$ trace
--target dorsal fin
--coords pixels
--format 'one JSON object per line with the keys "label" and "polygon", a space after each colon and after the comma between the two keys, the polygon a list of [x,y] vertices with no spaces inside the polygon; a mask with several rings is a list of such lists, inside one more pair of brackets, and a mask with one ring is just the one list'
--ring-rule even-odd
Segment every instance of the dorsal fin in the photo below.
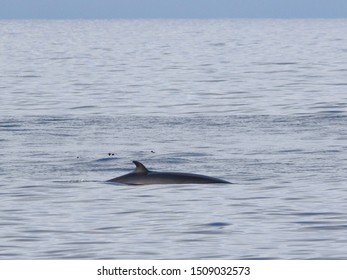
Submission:
{"label": "dorsal fin", "polygon": [[138,161],[133,161],[133,162],[136,166],[135,170],[134,171],[134,172],[139,173],[148,173],[149,171],[143,164]]}

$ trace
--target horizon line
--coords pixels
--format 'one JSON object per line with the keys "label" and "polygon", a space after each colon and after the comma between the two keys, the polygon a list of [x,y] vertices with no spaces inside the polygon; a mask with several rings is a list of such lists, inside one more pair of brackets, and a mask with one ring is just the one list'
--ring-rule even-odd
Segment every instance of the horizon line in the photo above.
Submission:
{"label": "horizon line", "polygon": [[298,17],[261,17],[263,16],[255,17],[245,17],[241,16],[237,17],[232,17],[79,17],[46,17],[22,17],[4,18],[0,17],[0,20],[303,20],[308,19],[313,20],[317,19],[318,20],[347,20],[347,17],[332,17],[326,16],[318,17],[314,16]]}

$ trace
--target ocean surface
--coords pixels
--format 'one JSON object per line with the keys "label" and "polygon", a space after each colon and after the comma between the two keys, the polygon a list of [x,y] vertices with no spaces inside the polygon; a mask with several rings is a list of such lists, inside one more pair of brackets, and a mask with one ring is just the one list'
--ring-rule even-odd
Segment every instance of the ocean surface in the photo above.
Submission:
{"label": "ocean surface", "polygon": [[[347,259],[347,20],[162,20],[18,21],[0,21],[0,259]],[[134,169],[133,160],[139,160],[151,170],[199,173],[228,180],[235,184],[129,186],[104,182]]]}

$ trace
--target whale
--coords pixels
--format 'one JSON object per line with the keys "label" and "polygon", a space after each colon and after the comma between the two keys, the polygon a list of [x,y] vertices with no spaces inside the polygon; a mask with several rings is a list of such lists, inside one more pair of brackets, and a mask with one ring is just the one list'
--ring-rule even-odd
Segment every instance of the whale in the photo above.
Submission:
{"label": "whale", "polygon": [[141,162],[137,161],[133,161],[136,167],[133,171],[124,175],[109,180],[106,182],[118,183],[130,185],[141,185],[164,184],[214,184],[218,183],[231,184],[230,182],[220,179],[203,175],[197,174],[188,173],[172,172],[163,172],[151,171],[144,166]]}

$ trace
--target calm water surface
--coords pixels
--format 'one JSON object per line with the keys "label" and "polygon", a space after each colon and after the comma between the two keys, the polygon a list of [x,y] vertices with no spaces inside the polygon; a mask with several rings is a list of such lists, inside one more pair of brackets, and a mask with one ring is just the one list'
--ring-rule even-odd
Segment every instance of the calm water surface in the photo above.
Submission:
{"label": "calm water surface", "polygon": [[[0,21],[0,259],[8,259],[285,259],[347,259],[347,20],[116,20],[112,21]],[[200,173],[229,180],[234,185],[175,185],[129,186],[104,183],[109,179],[131,171],[134,167],[131,160],[139,160],[152,170]]]}

